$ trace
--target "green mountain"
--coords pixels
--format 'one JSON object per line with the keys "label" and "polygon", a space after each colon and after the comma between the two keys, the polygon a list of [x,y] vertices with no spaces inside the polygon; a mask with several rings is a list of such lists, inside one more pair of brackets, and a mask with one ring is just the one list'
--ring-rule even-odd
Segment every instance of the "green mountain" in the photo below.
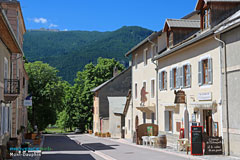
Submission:
{"label": "green mountain", "polygon": [[24,36],[24,44],[23,48],[25,53],[26,58],[31,62],[36,61],[42,61],[48,63],[52,66],[56,67],[60,71],[59,75],[63,77],[63,79],[68,81],[72,83],[78,70],[82,70],[85,65],[90,62],[96,63],[98,57],[110,58],[114,58],[127,66],[128,61],[123,55],[134,46],[145,38],[153,32],[150,30],[135,26],[126,27],[125,26],[117,30],[112,32],[82,31],[60,31],[56,32],[52,31],[35,31],[31,30],[26,32]]}

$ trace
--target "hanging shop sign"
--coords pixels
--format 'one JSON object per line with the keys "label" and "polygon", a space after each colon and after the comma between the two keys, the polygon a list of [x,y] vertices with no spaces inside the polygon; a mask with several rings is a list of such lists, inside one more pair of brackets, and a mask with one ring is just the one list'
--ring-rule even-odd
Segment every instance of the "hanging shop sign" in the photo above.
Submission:
{"label": "hanging shop sign", "polygon": [[207,137],[205,151],[205,155],[221,155],[223,154],[222,145],[222,137]]}
{"label": "hanging shop sign", "polygon": [[203,126],[191,126],[191,155],[203,155],[203,145],[202,136],[203,130]]}
{"label": "hanging shop sign", "polygon": [[174,91],[175,96],[175,100],[174,103],[177,104],[186,104],[185,98],[186,96],[185,92],[181,90],[177,91]]}

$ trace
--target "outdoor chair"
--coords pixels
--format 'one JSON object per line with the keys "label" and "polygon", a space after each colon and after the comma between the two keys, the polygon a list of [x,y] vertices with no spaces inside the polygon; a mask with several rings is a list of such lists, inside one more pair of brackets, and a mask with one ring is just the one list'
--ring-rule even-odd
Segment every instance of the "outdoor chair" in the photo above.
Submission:
{"label": "outdoor chair", "polygon": [[148,145],[150,141],[149,137],[147,136],[142,136],[143,144],[144,145]]}

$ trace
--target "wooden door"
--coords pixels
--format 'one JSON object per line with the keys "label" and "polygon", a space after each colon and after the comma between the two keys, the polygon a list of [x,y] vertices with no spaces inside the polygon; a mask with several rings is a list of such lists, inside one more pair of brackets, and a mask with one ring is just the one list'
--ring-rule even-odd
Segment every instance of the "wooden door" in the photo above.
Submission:
{"label": "wooden door", "polygon": [[173,112],[169,111],[169,131],[173,131],[173,125],[172,127],[173,124],[172,117],[172,113]]}

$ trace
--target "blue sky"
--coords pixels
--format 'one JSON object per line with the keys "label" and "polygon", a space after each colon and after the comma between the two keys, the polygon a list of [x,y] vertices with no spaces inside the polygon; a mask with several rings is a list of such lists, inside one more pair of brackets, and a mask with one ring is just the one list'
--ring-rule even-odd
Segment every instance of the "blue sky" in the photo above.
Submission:
{"label": "blue sky", "polygon": [[150,29],[156,31],[162,29],[164,22],[166,18],[180,18],[193,11],[196,4],[197,0],[187,0],[183,1],[177,0],[130,0],[20,0],[22,8],[24,18],[27,29],[38,29],[42,27],[47,28],[65,30],[83,30],[94,31],[92,30],[101,31],[112,31],[117,29],[123,26],[139,26]]}

